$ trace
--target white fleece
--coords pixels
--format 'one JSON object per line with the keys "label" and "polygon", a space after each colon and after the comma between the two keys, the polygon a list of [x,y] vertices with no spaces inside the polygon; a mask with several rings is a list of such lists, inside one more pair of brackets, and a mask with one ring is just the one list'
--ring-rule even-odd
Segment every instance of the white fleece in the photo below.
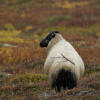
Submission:
{"label": "white fleece", "polygon": [[[74,73],[75,73],[77,81],[80,79],[84,72],[84,64],[82,59],[77,52],[72,46],[69,42],[64,39],[63,39],[61,35],[59,35],[59,38],[62,38],[50,48],[49,47],[48,45],[49,50],[50,49],[48,53],[48,55],[45,62],[44,66],[44,70],[47,74],[48,72],[48,74],[51,79],[51,81],[53,77],[58,74],[58,71],[62,69],[62,68],[66,70],[68,70]],[[55,41],[56,37],[55,38],[53,41]],[[53,43],[52,40],[51,43]]]}

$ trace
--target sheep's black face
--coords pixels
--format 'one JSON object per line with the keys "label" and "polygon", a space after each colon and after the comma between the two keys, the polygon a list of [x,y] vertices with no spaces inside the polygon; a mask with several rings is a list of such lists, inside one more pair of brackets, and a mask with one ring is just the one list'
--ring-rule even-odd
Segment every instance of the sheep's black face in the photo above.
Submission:
{"label": "sheep's black face", "polygon": [[60,33],[57,31],[53,31],[49,33],[40,43],[40,47],[47,47],[50,41],[55,37],[57,33]]}

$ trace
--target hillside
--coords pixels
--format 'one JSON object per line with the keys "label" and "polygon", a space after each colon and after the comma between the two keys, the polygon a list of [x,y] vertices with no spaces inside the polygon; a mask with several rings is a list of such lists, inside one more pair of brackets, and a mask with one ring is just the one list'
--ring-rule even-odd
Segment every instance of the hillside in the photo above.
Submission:
{"label": "hillside", "polygon": [[[0,100],[67,100],[65,99],[72,100],[88,100],[90,97],[90,100],[100,100],[100,1],[98,0],[0,0]],[[72,44],[82,57],[84,61],[86,70],[84,76],[80,81],[77,87],[72,90],[67,90],[59,95],[54,92],[50,87],[49,81],[47,77],[43,71],[43,66],[46,56],[45,49],[41,49],[39,46],[40,41],[49,31],[56,30],[60,31],[64,38]]]}

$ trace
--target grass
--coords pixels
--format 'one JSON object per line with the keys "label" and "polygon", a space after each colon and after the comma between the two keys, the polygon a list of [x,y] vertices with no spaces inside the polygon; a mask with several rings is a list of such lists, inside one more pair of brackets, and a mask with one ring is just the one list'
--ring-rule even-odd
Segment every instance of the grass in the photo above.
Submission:
{"label": "grass", "polygon": [[64,21],[68,21],[72,20],[72,16],[68,15],[66,16],[52,16],[45,19],[40,20],[41,23],[46,23],[50,25],[50,24],[60,22]]}
{"label": "grass", "polygon": [[60,2],[56,2],[56,6],[63,8],[73,8],[83,6],[88,5],[88,2],[86,1],[74,2],[70,2],[66,1],[62,3]]}
{"label": "grass", "polygon": [[51,25],[49,28],[48,28],[44,30],[43,29],[43,33],[47,33],[49,31],[53,30],[57,30],[63,34],[64,35],[79,35],[84,36],[95,37],[93,38],[98,37],[100,37],[100,36],[99,32],[100,34],[99,24],[96,24],[92,25],[92,26],[88,28],[76,26],[68,26],[64,27],[66,26],[57,25],[52,27]]}
{"label": "grass", "polygon": [[[89,98],[95,100],[100,100],[100,74],[99,76],[100,70],[100,23],[100,19],[99,14],[100,16],[99,0],[93,0],[83,1],[79,0],[75,1],[73,0],[69,1],[53,0],[0,0],[0,99],[3,100],[59,100],[57,99],[66,100],[67,97],[70,100],[74,99],[75,100],[88,100]],[[48,32],[54,30],[60,31],[64,38],[69,41],[73,45],[80,55],[84,61],[86,66],[85,73],[81,80],[78,82],[78,86],[71,90],[67,90],[63,92],[62,96],[56,94],[50,87],[50,82],[46,76],[43,71],[43,65],[45,61],[47,55],[45,49],[41,49],[39,46],[40,42]],[[8,46],[7,44],[11,45],[13,46]]]}
{"label": "grass", "polygon": [[95,67],[89,69],[84,73],[87,74],[89,75],[90,74],[96,73],[100,71],[97,66],[93,66]]}
{"label": "grass", "polygon": [[[40,90],[41,89],[40,84],[40,83],[48,80],[47,76],[43,74],[38,74],[34,73],[32,74],[28,73],[21,75],[23,74],[16,76],[12,76],[12,75],[8,77],[6,74],[7,73],[2,73],[4,74],[0,75],[0,80],[1,79],[0,81],[2,80],[2,83],[0,82],[0,97],[6,96],[8,98],[12,96],[14,95],[12,94],[19,95],[19,94],[23,95],[23,93],[27,95],[31,95],[36,93],[35,92]],[[2,86],[3,83],[3,88]],[[1,78],[2,77],[2,79]]]}
{"label": "grass", "polygon": [[4,0],[0,0],[0,4],[4,3]]}
{"label": "grass", "polygon": [[12,83],[16,83],[14,84],[18,83],[16,84],[21,83],[33,83],[31,82],[36,83],[42,81],[47,81],[47,76],[46,75],[33,73],[34,74],[26,74],[18,76],[15,77],[10,79],[11,84]]}

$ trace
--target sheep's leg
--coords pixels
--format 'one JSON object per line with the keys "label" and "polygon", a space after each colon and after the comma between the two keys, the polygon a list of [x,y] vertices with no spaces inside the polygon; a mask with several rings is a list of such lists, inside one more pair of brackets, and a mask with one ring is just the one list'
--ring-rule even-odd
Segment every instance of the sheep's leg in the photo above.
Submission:
{"label": "sheep's leg", "polygon": [[70,89],[74,88],[77,84],[77,83],[74,73],[71,72],[63,69],[61,69],[58,73],[58,75],[54,78],[53,79],[52,84],[52,88],[56,88],[54,89],[58,92],[62,91],[61,90],[61,88],[66,89],[66,88]]}

